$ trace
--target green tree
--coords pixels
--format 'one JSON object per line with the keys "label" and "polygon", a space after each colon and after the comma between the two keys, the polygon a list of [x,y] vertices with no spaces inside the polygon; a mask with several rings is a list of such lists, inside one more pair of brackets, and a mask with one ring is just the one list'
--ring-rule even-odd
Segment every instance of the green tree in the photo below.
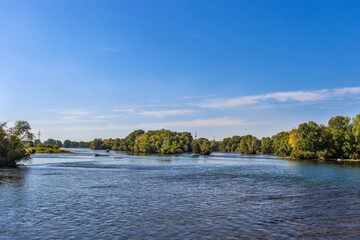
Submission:
{"label": "green tree", "polygon": [[149,135],[145,134],[141,134],[143,135],[137,136],[137,138],[135,140],[134,148],[134,152],[151,153],[151,146],[149,142]]}
{"label": "green tree", "polygon": [[55,145],[59,147],[60,149],[62,146],[62,142],[60,140],[56,140],[56,141]]}
{"label": "green tree", "polygon": [[105,139],[103,140],[103,144],[104,144],[106,149],[112,149],[113,143],[114,145],[114,140],[110,138],[111,139]]}
{"label": "green tree", "polygon": [[70,148],[71,146],[71,140],[67,139],[64,141],[64,148]]}
{"label": "green tree", "polygon": [[214,152],[219,151],[220,143],[217,141],[213,140],[211,141],[210,142],[210,146],[212,150],[212,152]]}
{"label": "green tree", "polygon": [[193,140],[191,144],[192,150],[194,154],[201,154],[201,149],[198,141],[197,140]]}
{"label": "green tree", "polygon": [[261,139],[261,148],[260,148],[262,153],[266,154],[273,153],[272,142],[270,137],[265,137]]}
{"label": "green tree", "polygon": [[145,133],[144,130],[140,129],[138,130],[136,130],[131,133],[127,136],[125,137],[126,147],[127,145],[126,149],[127,148],[126,150],[124,148],[124,151],[132,151],[134,150],[134,148],[136,137],[141,135]]}
{"label": "green tree", "polygon": [[349,158],[353,157],[352,154],[355,149],[355,139],[353,134],[351,121],[350,117],[338,116],[331,118],[328,123],[328,127],[331,131],[334,150],[334,156],[337,157],[342,157]]}
{"label": "green tree", "polygon": [[17,136],[21,141],[24,141],[33,140],[34,136],[34,134],[30,132],[31,128],[29,123],[26,121],[16,121],[14,127],[9,129],[9,133],[13,136]]}
{"label": "green tree", "polygon": [[40,143],[41,143],[40,139],[35,139],[34,142],[34,144],[32,145],[36,146]]}
{"label": "green tree", "polygon": [[78,145],[79,148],[90,148],[91,144],[92,143],[88,142],[80,141]]}
{"label": "green tree", "polygon": [[107,146],[103,143],[102,139],[94,139],[91,143],[91,149],[103,149],[101,150],[107,149]]}
{"label": "green tree", "polygon": [[210,155],[213,150],[212,151],[211,145],[209,140],[205,138],[198,138],[200,139],[193,140],[191,144],[193,152],[196,154],[206,155]]}
{"label": "green tree", "polygon": [[237,151],[238,152],[245,154],[256,154],[257,150],[258,151],[260,144],[259,140],[255,137],[251,135],[242,136]]}
{"label": "green tree", "polygon": [[290,155],[292,151],[292,147],[290,143],[289,144],[290,133],[284,131],[272,136],[273,147],[274,153],[275,155],[284,156],[290,156]]}
{"label": "green tree", "polygon": [[325,127],[324,126],[320,126],[316,123],[312,121],[300,124],[298,128],[295,132],[295,135],[290,135],[290,142],[293,147],[293,152],[292,150],[291,156],[295,158],[308,159],[315,159],[317,156],[317,152],[324,150],[329,143],[322,140],[322,133]]}
{"label": "green tree", "polygon": [[239,149],[238,150],[241,139],[241,137],[239,136],[234,136],[230,138],[224,138],[222,142],[220,143],[219,150],[223,152],[237,152],[241,151]]}
{"label": "green tree", "polygon": [[[26,151],[22,142],[21,137],[27,138],[22,131],[17,131],[13,128],[8,131],[6,129],[6,123],[0,123],[0,167],[16,167],[19,161],[28,159],[29,155]],[[16,123],[14,127],[18,126]],[[20,122],[25,122],[24,120]]]}
{"label": "green tree", "polygon": [[360,158],[360,114],[359,114],[354,118],[353,122],[353,126],[352,130],[354,138],[355,143],[354,145],[353,154],[353,158]]}
{"label": "green tree", "polygon": [[360,114],[359,114],[354,118],[353,122],[353,126],[352,130],[355,140],[357,144],[360,144]]}
{"label": "green tree", "polygon": [[[127,146],[133,146],[133,151],[136,152],[161,153],[168,154],[187,152],[191,151],[191,145],[192,137],[190,133],[186,132],[175,132],[168,130],[163,129],[154,131],[152,130],[145,133],[137,136],[134,143],[127,141]],[[122,148],[122,140],[120,140],[116,142],[119,144],[119,148]]]}
{"label": "green tree", "polygon": [[56,145],[56,140],[55,139],[51,139],[51,138],[43,142],[43,144],[48,145]]}

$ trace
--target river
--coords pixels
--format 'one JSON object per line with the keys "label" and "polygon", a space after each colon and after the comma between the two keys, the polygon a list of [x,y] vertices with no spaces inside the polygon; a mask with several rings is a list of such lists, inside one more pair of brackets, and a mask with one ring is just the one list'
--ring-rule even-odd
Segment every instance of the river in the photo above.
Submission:
{"label": "river", "polygon": [[[355,164],[340,164],[320,163],[309,161],[295,161],[268,155],[245,155],[233,153],[214,153],[209,156],[195,156],[191,154],[169,155],[134,155],[121,152],[108,152],[85,149],[70,149],[78,154],[34,154],[29,162],[17,169],[0,169],[0,239],[292,239],[360,239],[360,166]],[[94,153],[109,154],[109,156],[94,157]]]}

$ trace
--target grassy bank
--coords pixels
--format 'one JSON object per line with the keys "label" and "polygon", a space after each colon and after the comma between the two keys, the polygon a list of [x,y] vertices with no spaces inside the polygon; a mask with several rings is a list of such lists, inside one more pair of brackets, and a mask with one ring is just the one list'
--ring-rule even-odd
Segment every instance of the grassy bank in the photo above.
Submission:
{"label": "grassy bank", "polygon": [[32,147],[25,150],[29,153],[42,153],[59,154],[64,154],[73,153],[67,150],[60,149],[47,147]]}

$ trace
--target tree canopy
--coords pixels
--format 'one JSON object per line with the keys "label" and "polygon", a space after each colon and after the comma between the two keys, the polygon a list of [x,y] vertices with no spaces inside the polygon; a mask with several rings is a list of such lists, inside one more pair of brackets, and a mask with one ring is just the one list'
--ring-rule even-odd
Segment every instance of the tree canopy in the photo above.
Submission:
{"label": "tree canopy", "polygon": [[[166,153],[170,154],[174,153],[191,152],[206,155],[214,151],[229,152],[235,152],[245,154],[254,154],[258,153],[271,154],[282,156],[289,156],[293,158],[303,159],[360,158],[360,114],[353,119],[349,117],[339,116],[332,117],[328,122],[328,126],[311,121],[300,124],[298,127],[288,131],[283,131],[276,134],[271,137],[265,137],[260,140],[254,136],[250,135],[229,137],[225,138],[221,141],[210,141],[204,138],[200,138],[194,140],[189,132],[175,132],[163,129],[152,131],[135,130],[124,138],[110,139],[94,139],[91,143],[91,148],[96,149],[109,149],[123,151],[130,151],[142,153]],[[67,139],[64,143],[65,148],[69,143]]]}
{"label": "tree canopy", "polygon": [[22,140],[29,140],[32,136],[30,132],[31,129],[29,124],[24,121],[16,121],[14,128],[7,129],[7,123],[0,123],[0,167],[16,167],[19,161],[28,159],[29,155],[26,151],[23,144]]}

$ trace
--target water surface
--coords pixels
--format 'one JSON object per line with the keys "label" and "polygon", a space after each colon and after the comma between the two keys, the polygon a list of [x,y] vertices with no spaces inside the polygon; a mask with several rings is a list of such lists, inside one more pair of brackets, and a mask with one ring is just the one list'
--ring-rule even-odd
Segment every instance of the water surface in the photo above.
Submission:
{"label": "water surface", "polygon": [[[86,149],[70,149],[83,154],[64,154],[60,155],[40,154],[33,155],[32,160],[19,169],[0,169],[0,239],[194,239],[287,239],[291,238],[304,239],[360,239],[360,167],[356,165],[294,161],[266,155],[244,155],[228,153],[214,153],[210,156],[195,156],[191,154],[169,155],[134,155],[118,152],[95,151]],[[94,153],[109,154],[109,156],[94,157]]]}

